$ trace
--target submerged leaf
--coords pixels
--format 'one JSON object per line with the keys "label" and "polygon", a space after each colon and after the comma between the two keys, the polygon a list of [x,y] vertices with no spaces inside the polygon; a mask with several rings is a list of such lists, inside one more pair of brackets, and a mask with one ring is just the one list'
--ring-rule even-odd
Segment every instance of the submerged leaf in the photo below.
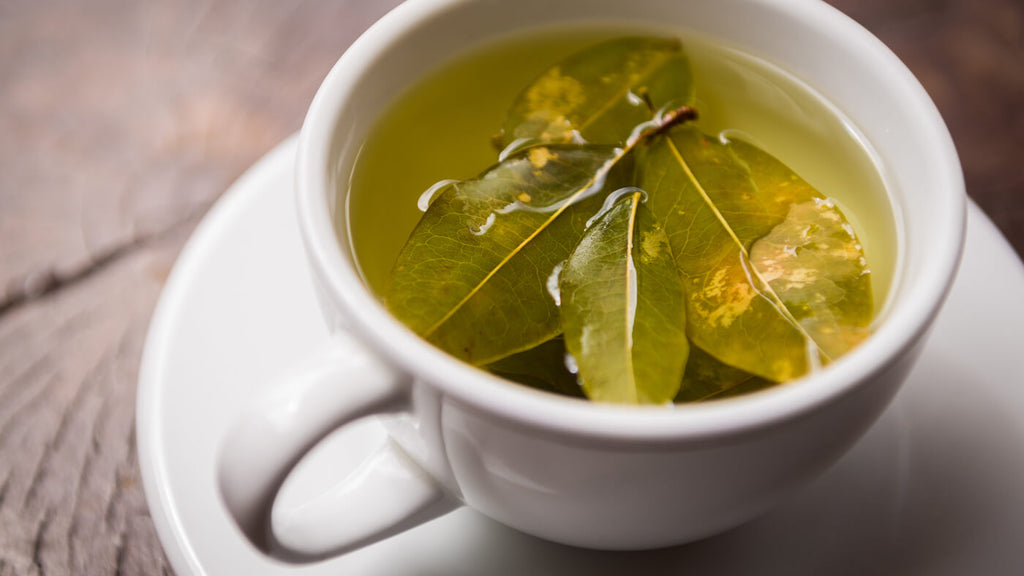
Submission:
{"label": "submerged leaf", "polygon": [[[826,283],[823,279],[835,266],[851,278],[867,278],[862,249],[841,213],[809,184],[769,154],[743,141],[719,142],[686,125],[651,141],[638,160],[639,182],[651,195],[651,208],[664,223],[687,291],[687,332],[694,343],[724,363],[776,382],[796,378],[854,346],[860,338],[830,321],[841,318],[861,334],[871,316],[870,282],[863,280]],[[827,225],[824,235],[835,243],[827,245],[800,236]],[[781,258],[780,252],[800,253],[810,248],[814,253],[803,258]],[[751,258],[752,245],[764,236],[766,243],[758,246],[756,263]],[[790,283],[794,269],[805,275],[799,283]],[[788,300],[781,298],[775,287],[785,287]]]}
{"label": "submerged leaf", "polygon": [[566,368],[566,350],[564,338],[560,335],[531,349],[509,356],[487,366],[487,370],[501,377],[542,390],[580,398],[585,397],[575,375]]}
{"label": "submerged leaf", "polygon": [[757,147],[740,139],[729,143],[739,160],[745,165],[761,195],[771,195],[788,208],[784,219],[766,235],[759,237],[750,248],[751,264],[826,356],[834,360],[860,343],[869,335],[874,309],[871,277],[863,249],[854,229],[833,200],[825,197],[776,158]]}
{"label": "submerged leaf", "polygon": [[753,375],[719,361],[696,346],[691,346],[681,387],[674,400],[677,403],[695,402],[729,397],[773,386],[775,383]]}
{"label": "submerged leaf", "polygon": [[586,142],[598,144],[624,145],[636,127],[652,119],[652,109],[673,108],[693,103],[693,85],[688,61],[678,40],[655,38],[621,38],[593,46],[564,60],[546,71],[521,93],[513,104],[506,120],[501,143],[503,148],[517,141],[562,142]]}
{"label": "submerged leaf", "polygon": [[543,146],[523,151],[488,169],[477,179],[451,184],[430,205],[395,262],[387,305],[393,313],[424,338],[455,356],[475,364],[486,364],[544,342],[561,332],[557,307],[546,284],[556,265],[565,260],[583,232],[588,218],[595,213],[604,199],[598,194],[606,184],[613,185],[619,172],[613,169],[625,154],[621,148],[590,146]]}
{"label": "submerged leaf", "polygon": [[836,358],[861,342],[869,335],[873,308],[871,280],[861,246],[853,230],[833,202],[816,199],[793,204],[786,219],[764,237],[755,242],[751,250],[751,262],[806,331],[829,357]]}
{"label": "submerged leaf", "polygon": [[665,233],[641,202],[643,191],[627,188],[609,198],[603,213],[596,218],[568,259],[560,275],[561,310],[567,348],[576,361],[582,386],[591,400],[623,403],[669,403],[679,389],[688,349],[684,328],[685,322],[682,287]]}

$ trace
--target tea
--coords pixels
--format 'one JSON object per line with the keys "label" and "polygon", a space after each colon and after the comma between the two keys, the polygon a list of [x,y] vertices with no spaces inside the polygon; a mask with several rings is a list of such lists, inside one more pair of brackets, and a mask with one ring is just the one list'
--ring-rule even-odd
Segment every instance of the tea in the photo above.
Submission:
{"label": "tea", "polygon": [[[359,266],[369,286],[381,297],[388,295],[391,268],[420,216],[417,199],[437,181],[468,180],[495,162],[495,150],[489,144],[496,128],[502,126],[506,110],[522,89],[549,66],[585,46],[622,35],[623,30],[589,29],[567,34],[563,31],[506,39],[440,68],[403,95],[380,121],[364,145],[352,173],[348,198],[352,241]],[[693,38],[684,39],[696,88],[695,107],[701,112],[693,134],[717,134],[724,147],[732,140],[745,139],[768,151],[838,203],[857,230],[870,263],[876,306],[883,302],[892,275],[895,234],[884,188],[867,146],[841,114],[814,93],[784,73],[752,57]],[[465,358],[485,363],[500,359],[491,369],[521,381],[545,380],[527,372],[541,360],[531,354],[552,358],[550,343],[537,353],[524,346],[523,357],[466,350]],[[571,156],[574,150],[540,148],[529,151],[533,168],[543,167],[548,157]],[[700,381],[702,358],[699,349],[687,374],[690,395],[708,383]],[[718,389],[723,392],[741,384],[743,389],[759,387],[757,383],[743,380]],[[708,137],[697,136],[697,149],[719,146]],[[494,220],[494,213],[477,227],[480,234]],[[780,381],[775,371],[753,372]],[[581,157],[580,162],[605,162],[599,157]],[[639,205],[640,193],[633,195],[634,216]],[[733,156],[743,151],[735,145],[726,152]],[[745,158],[747,163],[760,161],[756,154]],[[729,370],[714,370],[715,375],[729,374]]]}

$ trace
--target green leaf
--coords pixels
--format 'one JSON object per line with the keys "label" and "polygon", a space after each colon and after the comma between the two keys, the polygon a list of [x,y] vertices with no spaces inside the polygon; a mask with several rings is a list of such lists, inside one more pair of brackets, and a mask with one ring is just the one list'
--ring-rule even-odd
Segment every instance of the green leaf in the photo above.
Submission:
{"label": "green leaf", "polygon": [[652,119],[652,110],[666,109],[693,104],[694,92],[689,63],[678,40],[655,38],[621,38],[596,45],[571,56],[544,72],[517,97],[508,114],[501,141],[503,148],[517,141],[564,142],[586,142],[598,144],[624,145],[636,127]]}
{"label": "green leaf", "polygon": [[531,349],[506,357],[486,366],[487,370],[501,377],[542,390],[580,398],[585,398],[576,376],[565,367],[566,353],[564,338],[560,335]]}
{"label": "green leaf", "polygon": [[538,146],[514,155],[485,171],[478,178],[449,185],[430,205],[396,261],[386,304],[398,318],[432,343],[459,358],[478,365],[490,363],[505,356],[534,347],[561,332],[557,307],[547,286],[556,265],[565,260],[583,232],[588,218],[601,207],[603,185],[619,186],[616,180],[629,169],[612,170],[626,153],[617,147]]}
{"label": "green leaf", "polygon": [[[847,351],[865,335],[872,311],[870,289],[862,248],[840,211],[805,181],[773,157],[751,144],[738,140],[723,142],[704,135],[688,125],[653,139],[638,152],[639,184],[651,194],[650,207],[665,225],[686,290],[687,332],[693,343],[725,363],[777,383],[798,377]],[[842,276],[833,282],[833,273]]]}
{"label": "green leaf", "polygon": [[733,396],[773,386],[777,383],[763,379],[719,361],[696,346],[691,346],[681,387],[674,400],[677,403],[696,402]]}
{"label": "green leaf", "polygon": [[679,388],[688,351],[686,336],[682,285],[664,231],[641,202],[644,192],[633,188],[627,188],[609,197],[602,214],[598,215],[566,262],[560,276],[561,311],[567,349],[576,360],[582,385],[587,396],[592,400],[621,403],[666,403],[672,400]]}

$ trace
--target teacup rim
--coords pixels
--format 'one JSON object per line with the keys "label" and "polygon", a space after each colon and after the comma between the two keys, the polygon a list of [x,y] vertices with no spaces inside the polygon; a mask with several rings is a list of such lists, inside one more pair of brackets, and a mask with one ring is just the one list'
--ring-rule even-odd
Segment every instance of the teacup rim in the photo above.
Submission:
{"label": "teacup rim", "polygon": [[328,74],[310,106],[300,134],[296,176],[298,213],[304,245],[316,277],[332,301],[340,305],[348,323],[378,354],[451,399],[508,422],[542,430],[606,442],[644,443],[704,441],[767,427],[807,413],[815,407],[849,393],[907,353],[926,332],[949,291],[958,268],[966,228],[966,195],[958,157],[947,129],[936,107],[915,77],[891,50],[856,22],[829,5],[816,2],[792,3],[776,0],[749,0],[753,3],[778,9],[803,22],[830,25],[834,34],[858,44],[883,65],[879,69],[900,93],[915,102],[915,126],[925,129],[921,135],[932,156],[943,160],[945,190],[940,193],[945,245],[932,247],[937,253],[923,278],[915,278],[914,298],[906,297],[864,343],[820,372],[754,394],[711,402],[664,406],[626,406],[594,403],[557,395],[514,384],[458,360],[427,343],[392,316],[364,284],[350,254],[346,256],[338,242],[328,200],[331,165],[330,152],[342,102],[351,85],[381,50],[429,17],[474,0],[409,0],[383,17],[350,46]]}

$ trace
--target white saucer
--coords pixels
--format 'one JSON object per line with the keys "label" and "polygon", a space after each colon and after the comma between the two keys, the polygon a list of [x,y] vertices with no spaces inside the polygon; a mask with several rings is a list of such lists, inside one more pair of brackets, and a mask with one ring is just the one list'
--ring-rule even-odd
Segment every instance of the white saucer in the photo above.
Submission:
{"label": "white saucer", "polygon": [[[224,432],[250,394],[327,336],[316,307],[291,203],[295,138],[284,142],[247,172],[210,212],[183,251],[168,282],[151,325],[140,376],[137,421],[141,468],[151,513],[168,556],[177,574],[244,574],[250,576],[289,574],[421,575],[666,574],[908,575],[1024,574],[1024,372],[1024,266],[990,221],[972,203],[966,252],[961,273],[918,366],[897,399],[866,437],[832,470],[770,514],[724,535],[684,547],[644,553],[594,552],[547,543],[499,525],[465,508],[384,542],[331,561],[296,568],[266,559],[249,546],[229,521],[215,491],[214,455]],[[297,476],[309,476],[339,460],[346,439],[332,438],[307,458]],[[349,438],[361,450],[382,437],[378,426]],[[292,485],[316,491],[318,481],[300,479]]]}

